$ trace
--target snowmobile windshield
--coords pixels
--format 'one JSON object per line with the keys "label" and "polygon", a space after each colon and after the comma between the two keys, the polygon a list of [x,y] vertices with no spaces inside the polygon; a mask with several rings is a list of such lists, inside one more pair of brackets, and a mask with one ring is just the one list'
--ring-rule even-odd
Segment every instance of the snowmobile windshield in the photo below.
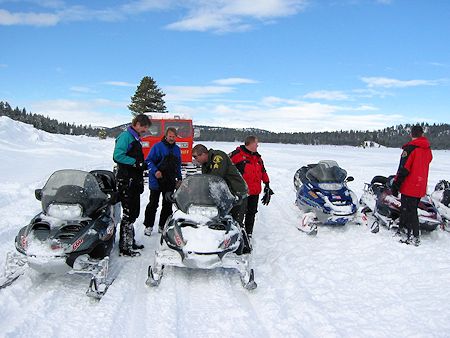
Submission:
{"label": "snowmobile windshield", "polygon": [[88,217],[99,208],[103,206],[107,202],[107,198],[106,194],[102,192],[96,179],[91,173],[78,170],[60,170],[52,174],[42,190],[42,196],[41,200],[43,210],[47,213],[50,207],[56,205],[60,206],[77,205],[81,206],[81,212],[83,217]]}
{"label": "snowmobile windshield", "polygon": [[343,169],[339,167],[335,161],[320,161],[318,164],[307,171],[306,176],[309,181],[317,183],[343,183],[347,176],[347,172]]}
{"label": "snowmobile windshield", "polygon": [[235,199],[231,193],[224,179],[218,176],[201,174],[190,176],[183,180],[181,185],[174,195],[178,208],[185,213],[189,213],[189,210],[192,206],[210,208],[217,208],[218,215],[223,216],[229,212],[233,206]]}

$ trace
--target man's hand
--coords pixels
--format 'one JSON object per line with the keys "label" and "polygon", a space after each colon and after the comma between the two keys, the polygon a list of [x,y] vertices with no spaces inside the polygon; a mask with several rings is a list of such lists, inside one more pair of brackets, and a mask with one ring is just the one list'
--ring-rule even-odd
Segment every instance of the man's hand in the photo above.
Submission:
{"label": "man's hand", "polygon": [[163,175],[162,175],[161,171],[158,170],[157,172],[156,170],[155,177],[158,179],[162,178]]}
{"label": "man's hand", "polygon": [[261,200],[263,205],[268,205],[270,203],[271,195],[275,194],[274,193],[272,189],[270,188],[269,183],[266,183],[264,190],[264,194]]}

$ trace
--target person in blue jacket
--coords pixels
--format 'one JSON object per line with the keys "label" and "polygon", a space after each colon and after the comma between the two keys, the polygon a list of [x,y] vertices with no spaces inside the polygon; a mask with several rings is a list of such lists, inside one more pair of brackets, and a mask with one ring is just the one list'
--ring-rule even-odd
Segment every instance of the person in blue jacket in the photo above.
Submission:
{"label": "person in blue jacket", "polygon": [[167,219],[172,213],[172,202],[166,198],[178,187],[181,182],[182,177],[181,172],[181,152],[179,147],[176,143],[177,132],[175,128],[168,127],[162,140],[154,145],[151,150],[145,161],[149,170],[149,183],[150,195],[149,202],[146,207],[144,224],[145,226],[145,235],[150,236],[152,232],[161,193],[162,193],[162,208],[159,220],[159,232],[161,232]]}
{"label": "person in blue jacket", "polygon": [[119,194],[119,198],[123,210],[123,214],[120,226],[119,253],[126,256],[136,256],[141,255],[135,249],[143,249],[143,245],[138,245],[134,239],[134,223],[140,212],[140,195],[144,190],[143,172],[147,167],[143,157],[140,135],[146,132],[151,125],[151,121],[147,115],[139,114],[133,118],[131,125],[117,137],[113,155],[113,159],[117,164],[117,185]]}

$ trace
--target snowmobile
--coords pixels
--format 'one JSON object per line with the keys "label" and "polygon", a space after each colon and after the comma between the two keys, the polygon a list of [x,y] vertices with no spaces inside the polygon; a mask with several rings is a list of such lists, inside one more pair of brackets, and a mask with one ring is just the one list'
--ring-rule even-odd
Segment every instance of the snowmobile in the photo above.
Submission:
{"label": "snowmobile", "polygon": [[307,234],[314,235],[318,233],[318,225],[343,226],[348,222],[354,220],[357,209],[357,197],[347,186],[347,182],[351,182],[355,179],[351,176],[347,177],[347,172],[343,169],[333,160],[320,161],[316,164],[309,164],[298,169],[294,176],[294,184],[296,191],[296,199],[295,203],[302,212],[301,221],[297,228]]}
{"label": "snowmobile", "polygon": [[254,280],[254,271],[250,267],[250,253],[245,253],[244,248],[249,245],[245,232],[241,228],[238,222],[229,215],[230,210],[237,202],[236,198],[232,195],[224,179],[213,175],[198,174],[190,176],[183,180],[180,186],[173,196],[177,209],[168,219],[163,230],[159,247],[156,251],[153,264],[148,267],[148,278],[145,283],[149,286],[159,286],[163,273],[165,265],[198,269],[212,269],[220,267],[238,270],[243,287],[249,290],[254,289],[258,286]]}
{"label": "snowmobile", "polygon": [[56,171],[51,175],[43,188],[35,190],[35,196],[37,200],[41,201],[42,211],[33,218],[27,226],[21,228],[15,239],[15,245],[17,252],[8,252],[4,276],[0,280],[0,287],[8,286],[24,273],[27,266],[41,273],[51,273],[55,274],[72,273],[91,274],[92,276],[86,295],[98,299],[103,296],[111,282],[108,278],[109,256],[114,244],[116,226],[120,219],[120,205],[117,201],[115,178],[111,171],[103,170],[96,170],[89,172],[68,169]]}
{"label": "snowmobile", "polygon": [[[401,209],[401,199],[392,194],[391,186],[394,176],[387,177],[378,175],[374,177],[370,183],[365,183],[364,191],[360,199],[360,203],[362,207],[362,213],[366,214],[368,221],[368,226],[372,229],[379,228],[380,224],[390,229],[394,228],[398,228]],[[438,212],[430,200],[429,196],[424,196],[420,201],[418,206],[419,226],[421,231],[433,231],[442,223],[442,219]]]}
{"label": "snowmobile", "polygon": [[450,182],[445,180],[441,180],[436,184],[434,192],[430,196],[433,203],[439,212],[443,220],[442,225],[442,229],[450,232]]}

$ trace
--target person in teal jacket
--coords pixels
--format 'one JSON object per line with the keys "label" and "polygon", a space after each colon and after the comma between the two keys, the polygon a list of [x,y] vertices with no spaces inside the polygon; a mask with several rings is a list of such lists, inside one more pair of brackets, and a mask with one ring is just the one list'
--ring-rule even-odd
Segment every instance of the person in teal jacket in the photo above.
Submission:
{"label": "person in teal jacket", "polygon": [[134,223],[140,212],[140,195],[144,190],[143,172],[147,167],[143,157],[142,146],[140,140],[140,135],[146,132],[150,126],[151,122],[148,116],[143,114],[139,114],[133,118],[131,125],[117,137],[114,150],[113,159],[117,164],[117,183],[120,201],[122,205],[123,214],[120,226],[120,230],[119,249],[120,255],[131,256],[136,256],[141,255],[135,249],[143,249],[144,245],[139,245],[135,242],[134,235]]}

